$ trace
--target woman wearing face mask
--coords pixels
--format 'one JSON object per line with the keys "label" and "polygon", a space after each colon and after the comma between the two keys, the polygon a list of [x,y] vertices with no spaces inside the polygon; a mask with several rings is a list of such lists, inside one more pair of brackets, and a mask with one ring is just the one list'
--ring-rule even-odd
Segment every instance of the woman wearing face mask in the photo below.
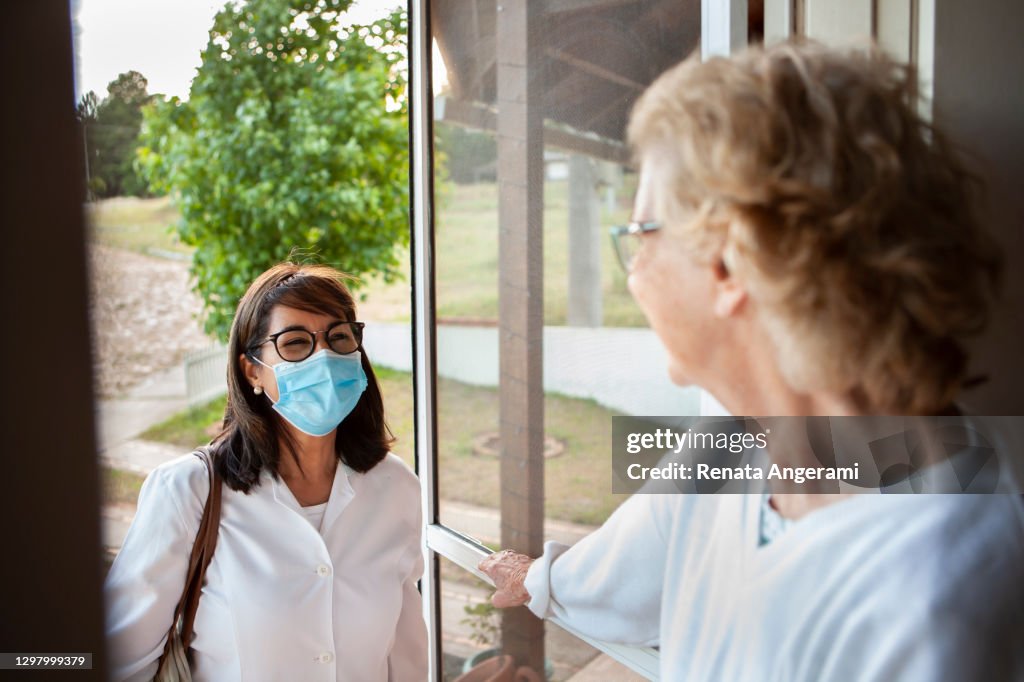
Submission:
{"label": "woman wearing face mask", "polygon": [[[416,583],[422,572],[419,485],[415,476],[389,449],[392,439],[384,420],[381,394],[371,366],[362,349],[362,323],[357,321],[354,302],[338,271],[328,267],[282,263],[259,276],[239,303],[229,340],[228,398],[223,429],[209,447],[210,460],[222,484],[219,533],[200,594],[191,643],[191,669],[194,680],[425,680],[426,634]],[[154,676],[185,581],[190,554],[210,490],[208,471],[202,459],[189,454],[154,469],[141,490],[136,517],[105,583],[113,679],[148,680]]]}

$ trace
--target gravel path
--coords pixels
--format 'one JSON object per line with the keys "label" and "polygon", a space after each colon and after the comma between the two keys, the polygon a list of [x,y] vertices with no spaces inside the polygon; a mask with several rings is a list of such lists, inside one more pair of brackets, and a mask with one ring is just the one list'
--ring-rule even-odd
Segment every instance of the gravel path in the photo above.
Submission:
{"label": "gravel path", "polygon": [[124,250],[93,244],[90,248],[90,308],[94,337],[94,369],[98,397],[109,398],[119,396],[151,374],[180,364],[187,352],[208,346],[211,342],[202,330],[199,318],[202,308],[200,298],[190,290],[187,262],[151,257]]}

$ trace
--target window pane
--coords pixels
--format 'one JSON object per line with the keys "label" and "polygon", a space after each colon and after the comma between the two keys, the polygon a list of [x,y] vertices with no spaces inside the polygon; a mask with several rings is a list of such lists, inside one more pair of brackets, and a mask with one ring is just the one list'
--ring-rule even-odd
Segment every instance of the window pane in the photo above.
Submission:
{"label": "window pane", "polygon": [[[493,2],[432,1],[435,68],[434,72],[435,218],[437,333],[438,480],[441,522],[494,548],[520,542],[538,554],[542,538],[573,543],[604,521],[625,498],[611,494],[611,415],[697,413],[698,395],[672,386],[666,377],[664,353],[629,294],[609,236],[609,227],[628,221],[636,180],[623,139],[629,109],[652,78],[699,46],[699,2],[589,2],[568,0],[497,7]],[[484,605],[491,590],[451,563],[442,567],[442,642],[446,664],[500,642],[501,623]],[[589,665],[603,665],[595,650],[557,628],[547,627],[542,654],[554,679],[568,679]],[[620,668],[613,678],[629,679]]]}

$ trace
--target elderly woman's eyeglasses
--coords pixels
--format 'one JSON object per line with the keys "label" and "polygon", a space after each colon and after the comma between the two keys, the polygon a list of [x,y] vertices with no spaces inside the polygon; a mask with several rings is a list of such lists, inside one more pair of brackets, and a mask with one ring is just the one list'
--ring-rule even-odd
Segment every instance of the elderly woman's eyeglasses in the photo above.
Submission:
{"label": "elderly woman's eyeglasses", "polygon": [[312,355],[316,346],[316,335],[324,333],[329,349],[343,356],[354,352],[361,347],[363,330],[366,324],[359,322],[338,322],[323,330],[312,332],[300,327],[286,329],[270,335],[264,340],[256,342],[249,347],[250,352],[269,342],[273,342],[276,350],[281,359],[288,362],[298,362],[304,360]]}
{"label": "elderly woman's eyeglasses", "polygon": [[640,222],[634,221],[624,225],[612,227],[610,232],[618,259],[625,272],[630,272],[642,244],[643,235],[661,229],[661,224],[657,222]]}

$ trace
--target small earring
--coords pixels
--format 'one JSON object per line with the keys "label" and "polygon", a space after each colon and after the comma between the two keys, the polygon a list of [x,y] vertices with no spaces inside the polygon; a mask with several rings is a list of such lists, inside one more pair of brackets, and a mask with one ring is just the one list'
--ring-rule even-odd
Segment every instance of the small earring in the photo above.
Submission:
{"label": "small earring", "polygon": [[262,387],[257,385],[253,387],[253,391],[255,395],[262,395],[263,391]]}

